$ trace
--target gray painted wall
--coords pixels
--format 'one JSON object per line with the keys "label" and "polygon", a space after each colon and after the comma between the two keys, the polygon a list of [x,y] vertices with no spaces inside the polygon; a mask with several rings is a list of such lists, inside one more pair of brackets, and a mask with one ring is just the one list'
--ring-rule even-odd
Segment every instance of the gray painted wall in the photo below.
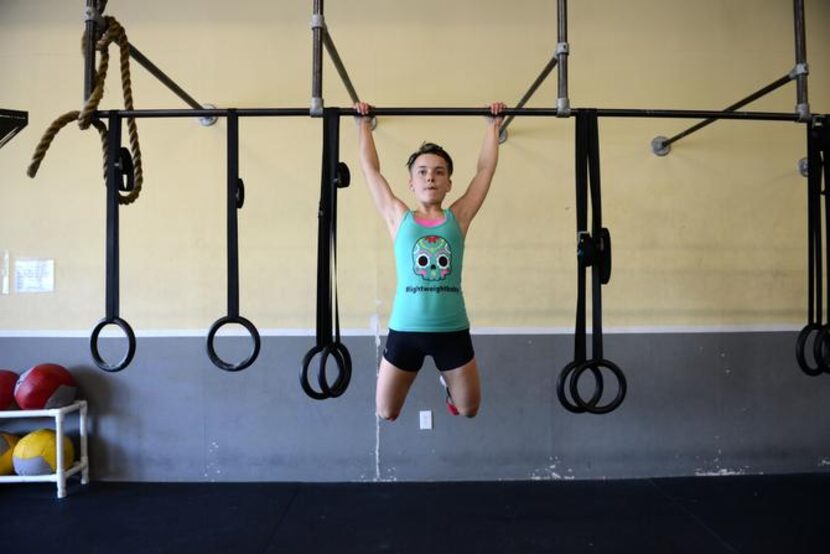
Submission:
{"label": "gray painted wall", "polygon": [[[605,416],[573,415],[560,406],[554,392],[557,375],[572,353],[572,337],[565,335],[475,335],[474,341],[482,370],[483,406],[479,416],[471,420],[448,415],[435,368],[428,362],[415,384],[400,420],[380,423],[374,415],[374,381],[379,351],[374,337],[347,337],[355,369],[350,389],[338,400],[314,401],[304,396],[297,381],[299,361],[314,341],[309,337],[264,337],[260,359],[250,368],[237,374],[217,370],[207,359],[202,338],[139,338],[136,358],[125,371],[107,375],[91,364],[86,338],[0,338],[0,365],[21,372],[34,364],[52,360],[71,369],[91,407],[91,470],[94,479],[144,481],[311,481],[456,480],[629,478],[704,474],[813,472],[830,470],[830,374],[812,378],[801,373],[794,360],[795,332],[755,333],[619,334],[606,336],[605,354],[623,368],[629,380],[629,396],[619,410]],[[434,430],[419,430],[419,410],[433,410]],[[3,422],[9,431],[33,429],[33,421]]]}

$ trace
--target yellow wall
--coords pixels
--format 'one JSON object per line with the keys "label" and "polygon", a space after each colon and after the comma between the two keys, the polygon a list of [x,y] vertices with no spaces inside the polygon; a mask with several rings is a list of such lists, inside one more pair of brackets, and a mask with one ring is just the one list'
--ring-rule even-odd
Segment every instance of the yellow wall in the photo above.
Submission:
{"label": "yellow wall", "polygon": [[[804,126],[787,123],[720,122],[677,144],[668,157],[658,158],[649,151],[652,137],[677,133],[691,123],[683,120],[604,119],[600,122],[605,223],[613,232],[615,274],[605,293],[605,324],[615,327],[664,326],[798,325],[806,317],[805,180],[796,171],[796,162],[805,155]],[[98,136],[69,126],[57,137],[35,181],[25,177],[25,167],[42,132],[57,115],[81,106],[83,64],[79,53],[83,1],[0,0],[0,107],[29,111],[29,127],[0,151],[0,247],[13,257],[54,258],[57,272],[55,293],[0,295],[0,330],[86,330],[104,314],[104,193]],[[783,0],[626,1],[569,2],[570,96],[573,107],[720,109],[790,71],[793,65],[792,1]],[[515,104],[556,48],[554,0],[401,2],[353,0],[326,3],[326,22],[359,94],[378,106],[482,106],[497,98]],[[140,201],[121,211],[121,313],[137,330],[206,328],[225,311],[225,122],[204,129],[194,120],[143,120],[138,120],[146,174]],[[464,287],[474,328],[571,327],[575,298],[573,120],[525,118],[512,123],[491,194],[469,234]],[[106,12],[123,22],[132,43],[200,101],[224,107],[305,107],[310,100],[311,2],[218,1],[132,2],[112,0]],[[314,327],[316,223],[321,145],[320,119],[242,119],[239,169],[248,189],[240,220],[241,313],[265,330]],[[342,156],[354,172],[353,186],[341,194],[339,262],[342,322],[345,328],[366,329],[388,318],[394,279],[390,243],[359,176],[353,122],[343,118]],[[409,198],[403,161],[424,139],[440,142],[454,155],[456,195],[471,175],[485,123],[477,118],[381,118],[376,135],[385,174],[401,197]],[[806,0],[811,106],[814,112],[830,112],[830,3]],[[184,107],[181,102],[134,63],[134,95],[137,108]],[[793,111],[796,87],[791,84],[751,106],[752,110]],[[346,105],[350,102],[330,62],[325,61],[324,97],[328,106]],[[556,76],[552,74],[528,106],[552,106],[556,98]],[[112,70],[102,108],[120,107],[120,86]]]}

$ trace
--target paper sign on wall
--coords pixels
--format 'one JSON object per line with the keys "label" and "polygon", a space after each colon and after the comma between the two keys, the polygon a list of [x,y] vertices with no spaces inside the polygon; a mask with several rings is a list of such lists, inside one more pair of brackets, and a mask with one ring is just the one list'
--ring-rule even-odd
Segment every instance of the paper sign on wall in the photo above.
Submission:
{"label": "paper sign on wall", "polygon": [[23,293],[54,292],[54,260],[50,259],[17,259],[15,262],[15,292]]}
{"label": "paper sign on wall", "polygon": [[9,251],[0,251],[0,294],[7,295],[9,294]]}

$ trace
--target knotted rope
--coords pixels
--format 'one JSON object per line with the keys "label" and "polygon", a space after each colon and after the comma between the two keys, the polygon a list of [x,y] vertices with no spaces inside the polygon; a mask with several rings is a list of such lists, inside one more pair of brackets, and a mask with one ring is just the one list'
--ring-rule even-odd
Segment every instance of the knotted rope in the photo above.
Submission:
{"label": "knotted rope", "polygon": [[[37,146],[27,172],[28,176],[34,178],[52,142],[59,131],[71,121],[77,121],[80,129],[85,130],[92,126],[98,130],[102,141],[104,176],[106,180],[107,168],[107,130],[105,125],[93,117],[103,97],[105,83],[109,62],[109,45],[114,42],[118,44],[120,51],[120,63],[122,87],[125,110],[134,110],[132,93],[129,60],[129,44],[125,30],[115,18],[105,15],[104,20],[106,24],[105,31],[97,41],[95,47],[100,54],[93,90],[82,109],[68,112],[57,118],[47,129]],[[130,148],[133,159],[134,188],[125,195],[119,194],[119,204],[130,204],[137,199],[141,191],[143,179],[142,161],[137,129],[134,118],[128,116],[127,120]],[[85,32],[81,43],[85,43]]]}

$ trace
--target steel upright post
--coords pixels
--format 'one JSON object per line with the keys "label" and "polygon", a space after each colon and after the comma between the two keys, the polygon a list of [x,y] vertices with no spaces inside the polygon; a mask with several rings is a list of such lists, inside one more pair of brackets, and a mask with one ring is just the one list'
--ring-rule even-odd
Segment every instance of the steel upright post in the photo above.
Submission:
{"label": "steel upright post", "polygon": [[805,19],[803,0],[794,0],[794,19],[795,41],[796,69],[797,101],[796,109],[802,122],[810,119],[810,111],[808,97],[807,77],[809,72],[806,56]]}
{"label": "steel upright post", "polygon": [[323,38],[325,31],[325,25],[323,11],[323,0],[313,0],[313,13],[311,25],[313,33],[312,85],[312,93],[310,114],[313,116],[322,116],[323,112],[322,83],[322,66]]}
{"label": "steel upright post", "polygon": [[98,13],[96,0],[86,0],[85,15],[84,61],[84,94],[83,98],[84,104],[88,100],[92,93],[94,86],[96,53],[95,55],[96,32],[96,21],[102,16]]}
{"label": "steel upright post", "polygon": [[567,116],[570,112],[570,104],[568,96],[568,65],[569,45],[567,41],[567,0],[558,0],[558,42],[557,46],[558,74],[558,90],[557,109],[560,116]]}

